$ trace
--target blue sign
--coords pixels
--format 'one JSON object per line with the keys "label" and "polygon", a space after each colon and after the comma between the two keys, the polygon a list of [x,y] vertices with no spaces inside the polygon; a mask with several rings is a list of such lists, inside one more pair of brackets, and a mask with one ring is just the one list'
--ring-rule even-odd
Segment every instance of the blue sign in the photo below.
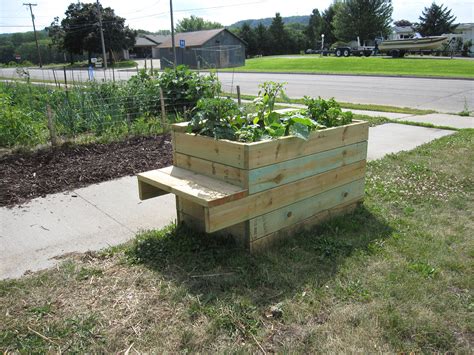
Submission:
{"label": "blue sign", "polygon": [[181,48],[185,48],[185,40],[181,39],[179,42],[180,49]]}

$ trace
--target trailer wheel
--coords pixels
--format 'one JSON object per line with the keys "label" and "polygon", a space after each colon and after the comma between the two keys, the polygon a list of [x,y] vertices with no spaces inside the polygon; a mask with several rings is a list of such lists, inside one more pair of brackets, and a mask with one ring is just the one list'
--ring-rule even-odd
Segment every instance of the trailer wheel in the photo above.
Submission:
{"label": "trailer wheel", "polygon": [[370,57],[372,55],[372,51],[365,51],[364,53],[365,57]]}
{"label": "trailer wheel", "polygon": [[390,53],[393,59],[394,58],[399,58],[400,54],[400,51],[398,50],[392,50]]}
{"label": "trailer wheel", "polygon": [[350,52],[349,49],[344,49],[343,54],[344,57],[349,57],[350,56]]}
{"label": "trailer wheel", "polygon": [[336,49],[336,53],[335,51],[336,57],[341,57],[342,56],[342,52],[341,49]]}

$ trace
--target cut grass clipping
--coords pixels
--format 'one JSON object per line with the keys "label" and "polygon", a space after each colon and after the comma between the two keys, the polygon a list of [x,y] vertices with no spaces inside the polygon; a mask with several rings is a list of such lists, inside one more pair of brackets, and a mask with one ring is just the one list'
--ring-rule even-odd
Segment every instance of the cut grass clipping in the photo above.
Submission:
{"label": "cut grass clipping", "polygon": [[255,72],[282,72],[334,74],[353,74],[403,76],[438,77],[474,78],[474,62],[470,60],[450,59],[407,58],[357,57],[340,58],[332,57],[308,56],[295,56],[286,57],[267,57],[247,59],[244,66],[232,69],[233,70]]}
{"label": "cut grass clipping", "polygon": [[131,243],[99,253],[80,254],[65,261],[58,269],[41,272],[20,279],[0,282],[0,350],[8,352],[128,352],[287,352],[308,353],[439,352],[470,353],[473,345],[473,236],[474,184],[472,173],[472,152],[474,148],[474,130],[463,130],[420,147],[413,151],[388,156],[368,165],[365,203],[352,214],[333,220],[310,231],[299,234],[261,255],[251,255],[234,247],[231,240],[200,235],[188,229],[171,227],[163,230],[142,233]]}

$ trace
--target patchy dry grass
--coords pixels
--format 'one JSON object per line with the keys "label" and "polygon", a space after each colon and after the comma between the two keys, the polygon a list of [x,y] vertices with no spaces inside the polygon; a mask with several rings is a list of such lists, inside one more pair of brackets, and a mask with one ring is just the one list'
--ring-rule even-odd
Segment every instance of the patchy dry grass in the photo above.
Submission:
{"label": "patchy dry grass", "polygon": [[299,234],[266,253],[252,256],[234,247],[231,240],[214,238],[197,234],[182,227],[142,233],[131,243],[102,252],[77,255],[68,259],[56,269],[33,274],[20,279],[0,282],[0,350],[27,352],[63,351],[76,352],[237,352],[437,352],[470,353],[473,345],[473,230],[473,166],[474,130],[465,130],[410,151],[369,163],[365,203],[350,216],[336,219],[309,232]]}

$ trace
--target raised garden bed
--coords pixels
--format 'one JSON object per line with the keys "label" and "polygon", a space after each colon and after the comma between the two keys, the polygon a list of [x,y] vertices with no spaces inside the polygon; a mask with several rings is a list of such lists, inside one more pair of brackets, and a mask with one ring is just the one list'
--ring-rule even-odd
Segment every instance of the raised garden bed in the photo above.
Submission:
{"label": "raised garden bed", "polygon": [[298,229],[310,227],[336,214],[347,213],[363,200],[367,151],[368,123],[361,121],[355,121],[346,125],[311,132],[307,140],[289,136],[276,139],[247,143],[218,139],[187,133],[187,123],[175,124],[172,128],[173,154],[173,167],[138,175],[140,198],[144,199],[171,192],[177,195],[178,223],[185,223],[208,233],[233,234],[241,245],[253,252],[282,237],[289,236]]}

